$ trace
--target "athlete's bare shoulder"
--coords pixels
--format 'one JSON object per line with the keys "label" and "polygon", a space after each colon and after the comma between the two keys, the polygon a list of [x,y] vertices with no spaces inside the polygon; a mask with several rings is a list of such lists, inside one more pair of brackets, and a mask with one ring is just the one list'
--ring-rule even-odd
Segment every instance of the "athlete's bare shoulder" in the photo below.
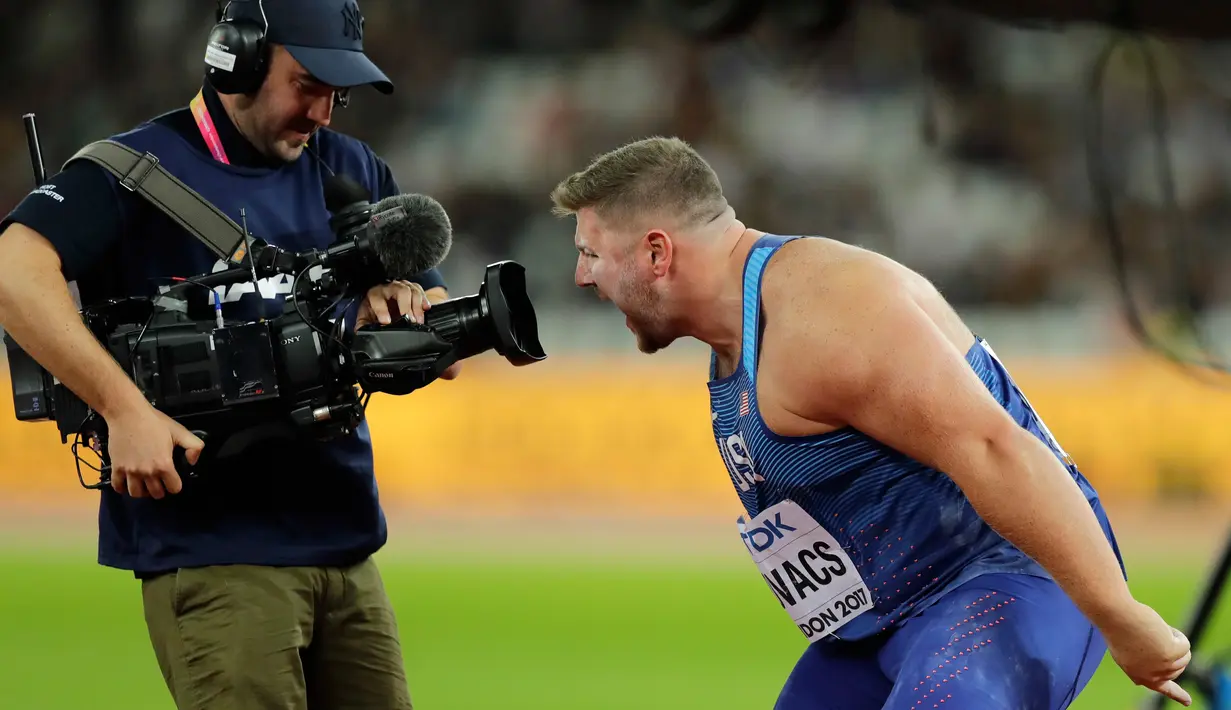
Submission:
{"label": "athlete's bare shoulder", "polygon": [[782,246],[767,263],[762,283],[763,299],[768,307],[778,304],[797,301],[801,297],[810,300],[820,293],[835,296],[849,295],[849,290],[860,283],[886,283],[905,278],[909,271],[885,256],[858,246],[827,238],[810,237],[792,241]]}
{"label": "athlete's bare shoulder", "polygon": [[777,433],[794,436],[822,433],[848,424],[849,397],[870,385],[898,352],[904,357],[911,349],[910,339],[924,332],[964,352],[974,337],[935,287],[923,276],[888,257],[866,249],[829,239],[811,238],[789,242],[768,262],[762,284],[764,331],[758,367],[758,397],[763,419]]}
{"label": "athlete's bare shoulder", "polygon": [[974,336],[934,284],[922,274],[880,253],[855,245],[820,237],[795,240],[783,246],[767,265],[762,288],[764,308],[780,316],[793,310],[812,319],[823,318],[827,314],[838,317],[865,303],[897,299],[903,299],[921,310],[957,348],[964,352],[974,340]]}
{"label": "athlete's bare shoulder", "polygon": [[776,295],[788,297],[805,286],[823,289],[832,284],[835,295],[840,290],[850,296],[864,288],[872,289],[892,286],[915,298],[939,298],[940,294],[926,277],[893,259],[870,249],[828,238],[810,237],[792,241],[782,246],[766,266],[763,289],[767,298],[772,299]]}

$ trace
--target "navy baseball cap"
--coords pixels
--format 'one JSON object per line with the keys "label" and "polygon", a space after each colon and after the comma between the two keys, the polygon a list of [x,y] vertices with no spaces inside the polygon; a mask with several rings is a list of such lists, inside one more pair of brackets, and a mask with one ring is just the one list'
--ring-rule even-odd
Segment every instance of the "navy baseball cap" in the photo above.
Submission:
{"label": "navy baseball cap", "polygon": [[282,45],[304,68],[321,82],[340,88],[371,85],[384,94],[391,94],[394,88],[392,82],[363,52],[364,19],[356,0],[261,0],[268,25],[267,40]]}

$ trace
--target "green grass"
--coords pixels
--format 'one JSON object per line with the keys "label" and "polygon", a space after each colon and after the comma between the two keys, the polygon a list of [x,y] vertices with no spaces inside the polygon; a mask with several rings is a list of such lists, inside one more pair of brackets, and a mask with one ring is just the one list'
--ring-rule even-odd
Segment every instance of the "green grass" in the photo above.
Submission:
{"label": "green grass", "polygon": [[[399,615],[413,695],[417,710],[552,710],[768,708],[804,644],[748,565],[726,562],[680,566],[597,557],[583,564],[571,558],[558,561],[420,560],[385,553],[380,562]],[[0,553],[0,707],[15,710],[172,708],[146,638],[137,583],[127,575],[95,566],[89,552]],[[1134,565],[1134,593],[1179,626],[1206,571],[1198,566],[1174,569]],[[1081,710],[1111,710],[1134,707],[1144,696],[1107,660],[1075,707]],[[1220,613],[1210,640],[1231,642],[1227,615]]]}

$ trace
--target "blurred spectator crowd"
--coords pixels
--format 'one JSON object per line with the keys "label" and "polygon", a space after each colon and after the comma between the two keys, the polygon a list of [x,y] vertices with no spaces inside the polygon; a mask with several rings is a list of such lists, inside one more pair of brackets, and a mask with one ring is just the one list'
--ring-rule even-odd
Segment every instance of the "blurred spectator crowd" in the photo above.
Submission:
{"label": "blurred spectator crowd", "polygon": [[[333,126],[368,141],[390,163],[404,190],[432,194],[447,207],[455,225],[455,244],[446,273],[470,291],[486,263],[510,257],[528,265],[536,302],[582,307],[593,299],[571,286],[571,225],[550,216],[547,194],[556,181],[604,150],[651,133],[677,135],[690,141],[713,163],[744,222],[770,232],[822,234],[882,251],[923,272],[960,305],[1051,306],[1115,298],[1106,244],[1091,207],[1085,132],[1090,67],[1108,37],[1096,27],[1057,32],[1007,27],[962,17],[909,18],[867,2],[853,23],[824,45],[787,39],[764,27],[748,37],[711,46],[688,44],[629,0],[363,0],[368,51],[398,85],[392,98],[356,90],[350,108],[336,112]],[[8,211],[32,186],[20,115],[36,111],[49,172],[83,144],[187,103],[200,81],[204,39],[216,8],[212,0],[43,0],[0,7],[0,65],[8,88],[0,96],[0,210]],[[1113,63],[1108,82],[1106,144],[1135,268],[1146,274],[1159,272],[1164,244],[1184,233],[1200,267],[1194,276],[1202,302],[1227,301],[1231,211],[1231,136],[1215,51],[1162,43],[1157,54],[1168,97],[1169,136],[1182,215],[1172,214],[1159,192],[1144,66],[1130,51]]]}

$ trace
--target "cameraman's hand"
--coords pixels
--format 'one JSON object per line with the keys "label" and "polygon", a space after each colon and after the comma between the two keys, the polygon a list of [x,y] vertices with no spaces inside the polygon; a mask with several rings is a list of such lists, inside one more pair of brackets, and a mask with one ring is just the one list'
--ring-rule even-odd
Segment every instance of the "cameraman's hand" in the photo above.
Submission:
{"label": "cameraman's hand", "polygon": [[174,466],[172,456],[175,446],[185,448],[185,457],[190,464],[197,463],[205,443],[180,424],[147,404],[116,415],[107,422],[109,436],[108,449],[111,465],[111,485],[116,492],[123,494],[126,490],[133,498],[151,497],[161,500],[167,493],[176,494],[182,490],[182,481]]}
{"label": "cameraman's hand", "polygon": [[414,323],[424,323],[424,313],[431,305],[422,287],[411,282],[398,280],[391,283],[373,287],[368,292],[359,310],[355,325],[356,330],[365,326],[374,324],[389,325],[395,319],[407,314]]}
{"label": "cameraman's hand", "polygon": [[[398,280],[391,283],[374,287],[368,291],[356,318],[355,330],[373,324],[389,325],[395,319],[408,313],[414,322],[422,324],[424,320],[424,312],[430,309],[433,301],[442,301],[447,299],[447,292],[441,287],[436,287],[426,293],[420,285],[411,282]],[[460,372],[462,362],[456,362],[441,374],[439,379],[448,380],[455,379]]]}

